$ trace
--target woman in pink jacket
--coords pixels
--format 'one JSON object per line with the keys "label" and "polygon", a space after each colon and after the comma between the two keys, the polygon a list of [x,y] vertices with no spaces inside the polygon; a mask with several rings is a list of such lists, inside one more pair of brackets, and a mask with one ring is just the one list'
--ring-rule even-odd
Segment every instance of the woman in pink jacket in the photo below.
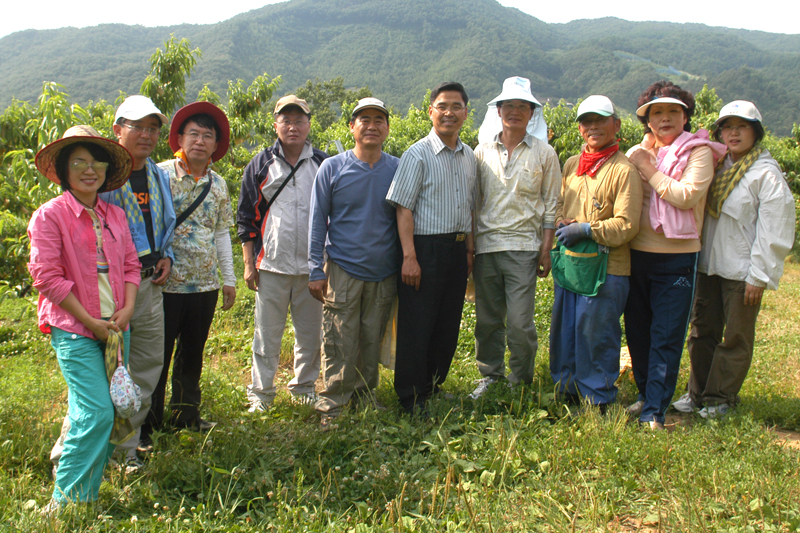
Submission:
{"label": "woman in pink jacket", "polygon": [[37,209],[28,226],[31,249],[29,269],[39,294],[38,313],[40,330],[49,334],[68,388],[68,415],[70,426],[64,442],[64,449],[56,475],[54,492],[47,510],[56,510],[66,501],[91,501],[97,498],[104,468],[114,448],[109,442],[114,417],[103,353],[110,331],[124,331],[126,346],[128,341],[128,323],[132,315],[140,276],[140,265],[123,210],[98,199],[98,192],[116,189],[124,184],[131,172],[132,158],[124,147],[102,137],[90,126],[75,126],[66,131],[63,138],[43,148],[36,156],[36,167],[50,180],[62,186],[63,193]]}

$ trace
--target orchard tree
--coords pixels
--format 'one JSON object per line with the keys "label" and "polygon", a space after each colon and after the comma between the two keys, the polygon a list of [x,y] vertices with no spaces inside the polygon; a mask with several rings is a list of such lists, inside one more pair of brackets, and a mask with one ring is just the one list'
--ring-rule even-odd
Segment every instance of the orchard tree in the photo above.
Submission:
{"label": "orchard tree", "polygon": [[143,82],[140,89],[141,94],[149,97],[162,112],[168,116],[185,104],[185,84],[186,78],[190,77],[196,66],[197,59],[203,55],[199,48],[191,49],[190,41],[186,38],[176,41],[173,33],[165,44],[164,50],[159,48],[150,58],[151,70]]}
{"label": "orchard tree", "polygon": [[353,90],[344,88],[344,81],[341,76],[327,81],[321,81],[317,77],[313,82],[309,79],[305,85],[295,91],[296,96],[307,101],[320,130],[325,130],[341,117],[347,103],[357,102],[360,98],[373,96],[368,86]]}

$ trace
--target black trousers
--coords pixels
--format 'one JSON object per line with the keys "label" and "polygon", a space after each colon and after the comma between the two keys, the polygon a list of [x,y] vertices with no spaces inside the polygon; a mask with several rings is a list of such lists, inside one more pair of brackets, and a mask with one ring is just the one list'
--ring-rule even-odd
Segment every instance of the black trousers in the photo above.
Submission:
{"label": "black trousers", "polygon": [[218,290],[198,293],[163,293],[165,325],[164,364],[158,384],[152,395],[152,404],[146,420],[142,428],[142,435],[147,436],[162,426],[165,403],[166,385],[176,341],[172,379],[172,397],[170,403],[172,411],[172,423],[180,425],[190,424],[198,418],[201,399],[200,380],[202,369],[203,352],[215,311],[218,297]]}
{"label": "black trousers", "polygon": [[398,324],[394,386],[400,402],[406,411],[412,412],[415,405],[422,405],[428,397],[438,391],[439,385],[445,381],[457,346],[468,273],[465,241],[457,241],[453,235],[414,235],[414,241],[417,258],[421,271],[421,283],[418,290],[402,282],[402,278],[398,275]]}

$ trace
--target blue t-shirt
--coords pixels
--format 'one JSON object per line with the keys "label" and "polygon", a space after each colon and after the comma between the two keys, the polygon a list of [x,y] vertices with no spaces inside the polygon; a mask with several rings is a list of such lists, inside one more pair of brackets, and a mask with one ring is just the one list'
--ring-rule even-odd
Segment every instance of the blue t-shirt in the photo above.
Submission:
{"label": "blue t-shirt", "polygon": [[326,279],[323,269],[325,254],[351,277],[364,281],[380,281],[397,272],[398,268],[398,239],[395,208],[385,200],[399,162],[398,158],[382,152],[381,159],[370,168],[368,164],[360,160],[350,150],[324,160],[317,173],[311,198],[309,228],[309,268],[311,281]]}

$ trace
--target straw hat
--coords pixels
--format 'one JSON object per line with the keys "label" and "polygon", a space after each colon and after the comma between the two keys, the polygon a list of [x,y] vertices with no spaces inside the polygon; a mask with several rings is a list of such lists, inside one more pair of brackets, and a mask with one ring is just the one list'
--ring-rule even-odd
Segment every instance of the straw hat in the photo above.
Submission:
{"label": "straw hat", "polygon": [[116,142],[102,137],[93,127],[86,125],[77,125],[66,130],[61,139],[55,141],[40,150],[36,155],[35,162],[37,168],[43,175],[56,184],[61,184],[55,169],[56,160],[63,149],[80,142],[94,144],[106,151],[114,163],[116,170],[113,174],[106,173],[106,183],[105,190],[110,191],[121,187],[129,179],[133,166],[133,160],[128,150]]}

